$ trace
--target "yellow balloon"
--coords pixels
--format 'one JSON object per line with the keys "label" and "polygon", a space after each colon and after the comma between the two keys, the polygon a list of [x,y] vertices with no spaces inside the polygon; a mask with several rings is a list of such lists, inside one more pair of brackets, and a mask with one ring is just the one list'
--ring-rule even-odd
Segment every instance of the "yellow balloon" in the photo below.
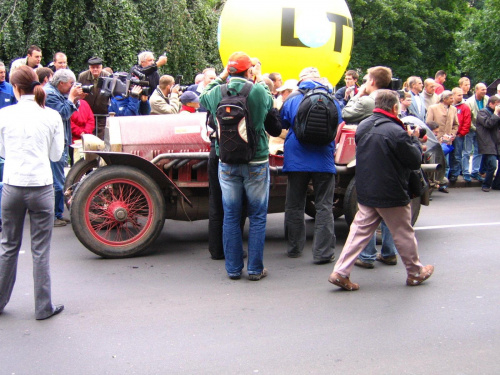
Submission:
{"label": "yellow balloon", "polygon": [[244,0],[227,0],[219,21],[219,50],[223,64],[227,63],[229,57],[233,52],[243,51],[251,57],[256,57],[262,62],[262,72],[280,72],[284,80],[297,79],[301,70],[312,65],[318,69],[322,77],[326,77],[334,86],[343,75],[349,62],[353,44],[353,22],[345,0],[272,0],[265,2],[255,2]]}

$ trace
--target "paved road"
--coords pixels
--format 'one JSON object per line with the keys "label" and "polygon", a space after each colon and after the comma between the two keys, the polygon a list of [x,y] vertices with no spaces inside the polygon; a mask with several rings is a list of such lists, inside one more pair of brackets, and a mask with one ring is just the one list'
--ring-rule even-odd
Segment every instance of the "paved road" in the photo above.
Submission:
{"label": "paved road", "polygon": [[[70,227],[55,228],[52,254],[53,298],[55,303],[65,303],[66,309],[61,315],[42,322],[34,320],[29,242],[26,237],[19,263],[18,279],[11,302],[0,318],[0,374],[380,374],[499,374],[500,335],[499,286],[500,192],[483,193],[478,188],[452,189],[449,195],[435,193],[431,206],[423,208],[416,226],[422,263],[436,265],[435,274],[427,283],[415,288],[405,287],[405,273],[401,264],[391,267],[377,264],[374,270],[355,269],[350,277],[362,286],[358,292],[345,292],[327,283],[332,265],[313,266],[310,250],[301,258],[291,260],[285,256],[282,214],[269,215],[265,259],[271,275],[259,282],[231,281],[225,275],[223,262],[209,260],[207,248],[207,221],[189,223],[168,221],[150,256],[123,260],[101,260],[85,249],[75,238]],[[339,252],[345,240],[348,230],[342,218],[336,222]],[[308,244],[310,249],[313,222],[308,220]]]}

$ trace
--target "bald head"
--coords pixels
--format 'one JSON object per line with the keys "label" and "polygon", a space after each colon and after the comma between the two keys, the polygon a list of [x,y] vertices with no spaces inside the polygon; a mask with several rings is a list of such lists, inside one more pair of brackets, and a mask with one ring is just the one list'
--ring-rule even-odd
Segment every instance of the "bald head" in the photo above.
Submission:
{"label": "bald head", "polygon": [[475,94],[476,100],[483,100],[487,92],[487,88],[485,84],[483,83],[477,83],[475,87]]}

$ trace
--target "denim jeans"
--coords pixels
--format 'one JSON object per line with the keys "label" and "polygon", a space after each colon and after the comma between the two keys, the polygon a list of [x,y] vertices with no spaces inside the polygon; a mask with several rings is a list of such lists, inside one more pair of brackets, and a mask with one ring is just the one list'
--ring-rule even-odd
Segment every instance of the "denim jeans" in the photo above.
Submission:
{"label": "denim jeans", "polygon": [[483,182],[482,187],[485,188],[491,188],[493,184],[493,189],[500,189],[500,173],[496,174],[495,179],[493,179],[495,171],[497,168],[497,162],[498,158],[497,155],[487,154],[482,154],[482,163],[484,166],[486,175]]}
{"label": "denim jeans", "polygon": [[[390,231],[384,221],[381,221],[382,238],[382,242],[381,255],[385,258],[395,256],[397,251],[394,242],[392,235]],[[376,232],[370,241],[359,255],[360,260],[366,263],[374,263],[376,256],[377,252],[376,245]]]}
{"label": "denim jeans", "polygon": [[247,274],[260,274],[263,269],[263,255],[269,194],[269,163],[253,164],[228,164],[219,162],[219,178],[222,194],[224,212],[223,227],[223,242],[226,270],[229,276],[236,276],[240,275],[244,265],[243,260],[243,251],[242,234],[240,222],[244,196],[246,196],[249,222],[248,257]]}
{"label": "denim jeans", "polygon": [[[470,132],[465,136],[463,149],[462,154],[462,163],[463,173],[464,179],[470,181],[470,175],[477,176],[479,172],[481,161],[481,155],[479,154],[478,147],[477,136],[476,131],[470,129]],[[469,173],[469,161],[471,155],[473,155],[472,162],[472,169]]]}
{"label": "denim jeans", "polygon": [[66,146],[64,150],[63,154],[60,160],[56,162],[51,162],[51,166],[53,177],[53,182],[55,201],[55,218],[62,219],[64,210],[64,191],[65,178],[64,169],[67,164],[68,152],[68,147]]}
{"label": "denim jeans", "polygon": [[464,137],[457,136],[453,142],[454,150],[451,154],[452,156],[450,162],[450,166],[451,168],[449,176],[452,177],[457,177],[466,169],[462,169],[462,156],[464,145]]}

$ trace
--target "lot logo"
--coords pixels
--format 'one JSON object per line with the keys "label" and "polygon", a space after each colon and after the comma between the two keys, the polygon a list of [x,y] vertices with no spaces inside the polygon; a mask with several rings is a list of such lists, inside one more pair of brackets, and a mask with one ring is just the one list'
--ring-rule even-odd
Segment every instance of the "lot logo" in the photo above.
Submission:
{"label": "lot logo", "polygon": [[230,54],[236,51],[243,51],[261,60],[263,73],[280,72],[284,79],[297,78],[303,67],[314,66],[318,68],[322,76],[327,77],[334,86],[342,76],[349,62],[353,43],[353,28],[352,19],[346,3],[342,0],[311,0],[306,2],[302,0],[273,0],[260,4],[239,0],[227,0],[219,21],[219,50],[223,64],[226,64]]}

